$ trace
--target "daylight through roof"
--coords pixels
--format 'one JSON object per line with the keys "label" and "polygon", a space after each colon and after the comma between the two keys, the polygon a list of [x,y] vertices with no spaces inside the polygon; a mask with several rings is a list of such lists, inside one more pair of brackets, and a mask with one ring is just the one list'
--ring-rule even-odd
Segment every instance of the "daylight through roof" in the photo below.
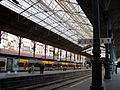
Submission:
{"label": "daylight through roof", "polygon": [[[58,34],[59,35],[76,44],[78,44],[78,39],[84,39],[89,38],[90,40],[93,36],[92,35],[93,29],[91,24],[82,10],[76,1],[77,0],[18,0],[19,4],[17,4],[11,0],[2,0],[0,3],[1,4],[10,9],[25,17],[42,26],[53,32]],[[85,45],[81,45],[79,46],[83,46]]]}

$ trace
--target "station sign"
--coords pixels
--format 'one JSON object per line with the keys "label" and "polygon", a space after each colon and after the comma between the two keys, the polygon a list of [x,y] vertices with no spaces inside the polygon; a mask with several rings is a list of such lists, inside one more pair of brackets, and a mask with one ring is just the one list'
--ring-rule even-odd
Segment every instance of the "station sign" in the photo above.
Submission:
{"label": "station sign", "polygon": [[[78,39],[78,44],[88,44],[92,45],[93,43],[93,39]],[[111,39],[112,38],[100,38],[100,44],[110,44],[112,42]]]}

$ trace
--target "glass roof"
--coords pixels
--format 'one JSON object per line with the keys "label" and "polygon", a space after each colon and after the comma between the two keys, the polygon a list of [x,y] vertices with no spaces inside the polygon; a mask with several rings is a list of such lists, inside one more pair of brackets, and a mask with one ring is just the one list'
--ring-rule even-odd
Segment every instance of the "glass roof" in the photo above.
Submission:
{"label": "glass roof", "polygon": [[[11,0],[2,0],[0,3],[2,5],[3,5],[8,8],[14,11],[40,25],[54,32],[67,39],[76,44],[78,44],[78,39],[80,39],[93,38],[92,34],[93,32],[93,28],[91,24],[84,13],[80,7],[77,3],[76,0],[16,0],[20,3],[18,4],[17,4]],[[78,45],[81,46],[85,46],[83,45]]]}

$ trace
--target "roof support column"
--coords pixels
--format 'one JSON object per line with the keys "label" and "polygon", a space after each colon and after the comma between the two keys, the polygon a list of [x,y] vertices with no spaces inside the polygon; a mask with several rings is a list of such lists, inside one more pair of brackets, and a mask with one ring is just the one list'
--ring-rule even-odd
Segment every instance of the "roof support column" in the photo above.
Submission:
{"label": "roof support column", "polygon": [[34,40],[33,42],[33,57],[35,57],[36,46],[36,42]]}
{"label": "roof support column", "polygon": [[60,59],[61,61],[62,52],[60,48]]}
{"label": "roof support column", "polygon": [[115,71],[116,67],[115,61],[116,61],[115,48],[114,44],[112,43],[110,46],[110,55],[111,63],[111,67],[112,75]]}
{"label": "roof support column", "polygon": [[55,60],[55,47],[53,47],[53,60]]}
{"label": "roof support column", "polygon": [[66,52],[66,62],[67,60],[67,50]]}
{"label": "roof support column", "polygon": [[74,61],[76,61],[75,58],[75,52],[74,55]]}
{"label": "roof support column", "polygon": [[0,45],[1,43],[1,38],[2,34],[1,33],[1,29],[0,32]]}
{"label": "roof support column", "polygon": [[79,55],[77,53],[77,61],[79,61]]}
{"label": "roof support column", "polygon": [[81,52],[80,55],[80,62],[82,62],[81,59]]}
{"label": "roof support column", "polygon": [[[105,48],[106,52],[105,54],[106,54],[105,58],[106,57],[104,66],[105,68],[105,74],[104,79],[111,79],[111,71],[110,70],[111,66],[110,53],[109,55],[110,51],[110,44],[105,44]],[[106,23],[105,27],[106,25],[105,29],[106,33],[105,31],[105,37],[108,38],[110,33],[109,28],[109,18],[108,14],[109,16],[108,11],[105,11],[105,16],[104,14],[105,18],[105,25]]]}
{"label": "roof support column", "polygon": [[92,82],[90,88],[90,90],[103,90],[104,88],[102,86],[102,61],[100,59],[101,50],[100,49],[100,17],[99,4],[99,0],[92,0],[92,7],[93,13],[92,11],[93,15],[93,21],[94,19],[93,24],[93,59],[91,60],[92,64]]}
{"label": "roof support column", "polygon": [[70,62],[71,60],[72,55],[70,51]]}
{"label": "roof support column", "polygon": [[19,51],[18,56],[20,59],[20,53],[21,49],[20,51],[21,47],[22,39],[23,38],[19,37]]}
{"label": "roof support column", "polygon": [[44,54],[46,60],[46,55],[47,45],[45,43],[45,52],[44,50],[45,53]]}

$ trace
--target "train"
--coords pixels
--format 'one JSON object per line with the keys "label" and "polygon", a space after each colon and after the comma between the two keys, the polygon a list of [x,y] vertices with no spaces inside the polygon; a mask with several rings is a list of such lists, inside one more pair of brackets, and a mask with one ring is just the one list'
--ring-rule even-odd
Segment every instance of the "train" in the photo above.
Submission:
{"label": "train", "polygon": [[60,60],[46,59],[40,58],[26,57],[22,56],[24,57],[20,56],[20,57],[13,55],[8,55],[10,56],[6,55],[8,56],[1,56],[0,59],[0,72],[4,72],[11,71],[11,72],[13,71],[17,71],[21,72],[24,71],[28,71],[29,67],[30,68],[33,64],[36,72],[37,71],[41,68],[39,68],[40,64],[44,64],[45,65],[45,69],[46,71],[49,70],[49,71],[54,70],[60,70],[62,65],[62,68],[67,70],[74,69],[81,69],[82,66],[83,68],[83,64],[80,62],[70,61]]}

